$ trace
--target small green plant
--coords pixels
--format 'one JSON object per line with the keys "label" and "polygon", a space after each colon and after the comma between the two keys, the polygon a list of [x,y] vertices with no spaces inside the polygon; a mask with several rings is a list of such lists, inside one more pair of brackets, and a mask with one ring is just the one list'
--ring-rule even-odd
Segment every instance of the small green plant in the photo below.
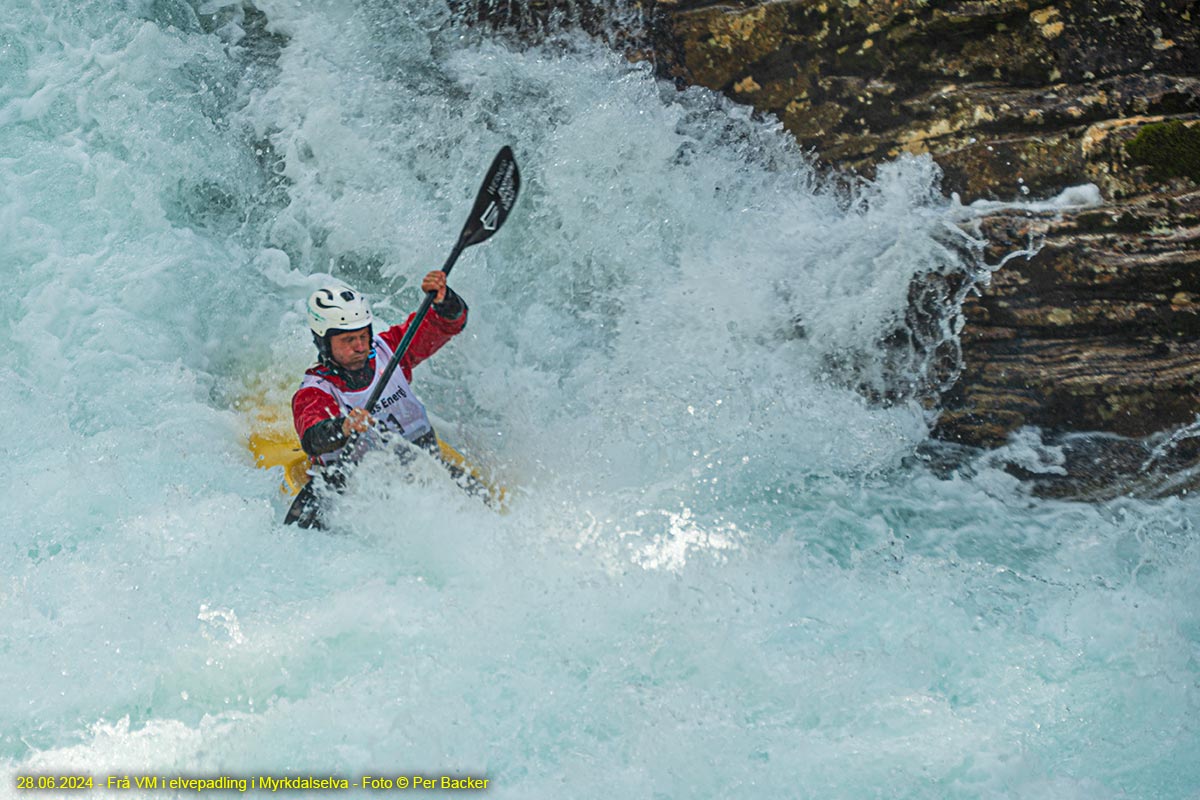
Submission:
{"label": "small green plant", "polygon": [[1126,144],[1126,150],[1136,164],[1149,166],[1154,180],[1165,180],[1175,177],[1186,177],[1200,184],[1200,123],[1188,125],[1178,119],[1169,122],[1149,124],[1143,127],[1134,138]]}

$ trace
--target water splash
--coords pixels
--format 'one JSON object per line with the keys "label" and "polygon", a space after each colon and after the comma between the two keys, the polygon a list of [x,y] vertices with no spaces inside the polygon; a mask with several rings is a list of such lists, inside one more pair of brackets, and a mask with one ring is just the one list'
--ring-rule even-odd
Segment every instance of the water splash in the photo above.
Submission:
{"label": "water splash", "polygon": [[[926,436],[926,412],[903,385],[890,405],[869,402],[854,385],[892,389],[897,376],[937,375],[938,340],[954,333],[952,301],[923,344],[889,366],[888,335],[907,321],[913,277],[970,274],[975,246],[927,160],[901,160],[850,194],[825,184],[777,124],[698,89],[680,93],[594,43],[518,48],[460,28],[448,10],[417,4],[266,3],[140,4],[44,3],[15,7],[6,21],[0,90],[0,250],[11,290],[1,297],[0,400],[13,435],[2,466],[11,530],[0,548],[0,683],[24,690],[0,715],[0,758],[11,773],[132,768],[193,774],[424,769],[487,774],[501,797],[647,795],[666,797],[793,796],[798,785],[821,797],[901,796],[1184,795],[1196,784],[1197,545],[1193,502],[1120,500],[1096,506],[1035,499],[1000,467],[938,478],[904,460]],[[454,283],[472,305],[468,331],[417,373],[416,385],[454,442],[492,457],[520,490],[511,514],[499,518],[432,473],[403,482],[381,462],[344,497],[337,531],[325,537],[283,528],[275,478],[253,468],[242,443],[247,421],[230,399],[297,378],[313,354],[298,308],[310,285],[330,273],[369,291],[385,320],[416,306],[416,278],[444,258],[492,153],[515,141],[527,188],[505,231],[458,266]]]}

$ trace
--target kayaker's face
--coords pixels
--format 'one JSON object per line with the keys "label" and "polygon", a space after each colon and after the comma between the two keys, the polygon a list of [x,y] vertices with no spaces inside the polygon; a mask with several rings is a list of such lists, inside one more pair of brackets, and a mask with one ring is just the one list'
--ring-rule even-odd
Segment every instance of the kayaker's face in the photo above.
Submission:
{"label": "kayaker's face", "polygon": [[335,362],[342,367],[350,371],[361,370],[369,358],[371,347],[371,332],[369,327],[358,330],[335,334],[330,339],[330,352]]}

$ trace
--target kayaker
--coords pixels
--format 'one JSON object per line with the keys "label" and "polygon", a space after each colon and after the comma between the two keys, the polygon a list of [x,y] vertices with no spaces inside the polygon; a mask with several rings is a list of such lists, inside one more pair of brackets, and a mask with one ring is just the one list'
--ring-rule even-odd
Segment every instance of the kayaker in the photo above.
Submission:
{"label": "kayaker", "polygon": [[431,313],[424,318],[371,414],[364,406],[415,314],[406,321],[375,334],[372,311],[364,295],[340,283],[323,286],[313,293],[307,303],[308,320],[318,352],[318,364],[308,369],[292,401],[294,423],[304,451],[317,465],[336,463],[353,433],[365,434],[372,429],[384,435],[399,436],[438,456],[438,440],[423,405],[410,386],[412,369],[437,351],[466,326],[468,308],[460,296],[446,285],[446,274],[435,269],[422,278],[422,292],[436,292]]}

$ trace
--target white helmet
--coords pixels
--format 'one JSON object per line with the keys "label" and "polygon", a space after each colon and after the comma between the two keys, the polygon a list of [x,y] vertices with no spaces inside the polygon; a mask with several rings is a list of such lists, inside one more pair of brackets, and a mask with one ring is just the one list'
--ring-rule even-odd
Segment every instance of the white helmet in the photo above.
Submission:
{"label": "white helmet", "polygon": [[330,331],[336,332],[357,330],[372,325],[373,319],[371,309],[364,296],[347,286],[338,284],[332,284],[321,287],[310,296],[307,302],[307,309],[310,327],[317,338],[324,340]]}

